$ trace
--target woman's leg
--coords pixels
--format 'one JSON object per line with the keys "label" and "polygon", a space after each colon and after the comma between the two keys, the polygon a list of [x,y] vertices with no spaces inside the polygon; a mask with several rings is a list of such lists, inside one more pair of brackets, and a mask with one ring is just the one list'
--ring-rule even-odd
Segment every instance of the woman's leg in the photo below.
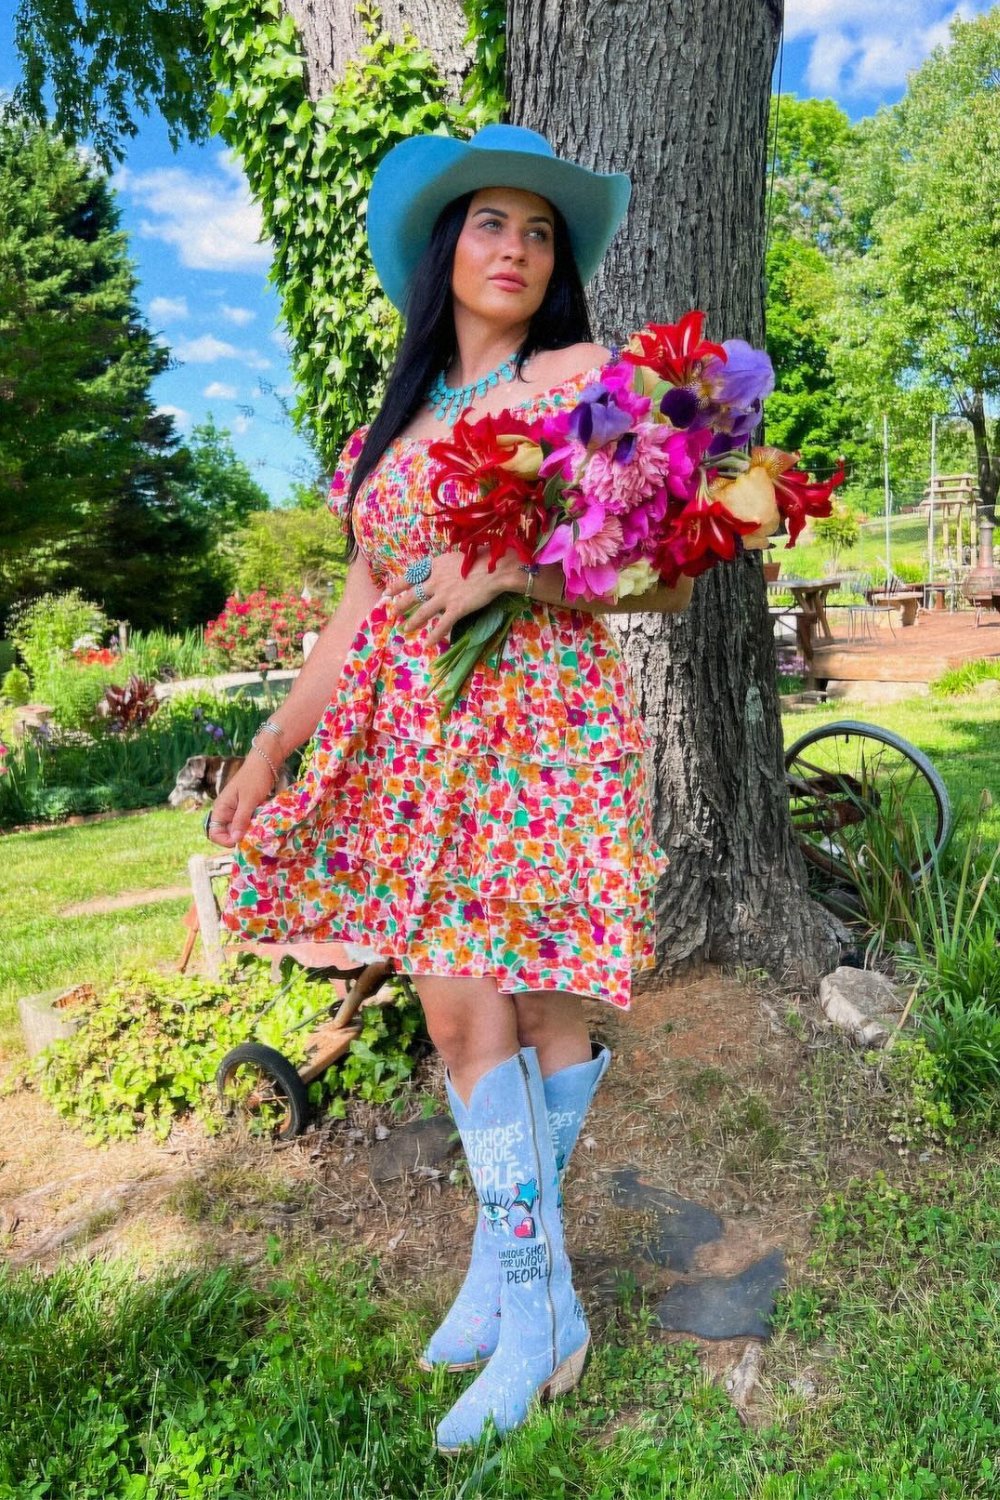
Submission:
{"label": "woman's leg", "polygon": [[511,998],[500,993],[495,981],[489,978],[453,978],[437,976],[414,976],[413,981],[423,1009],[430,1037],[446,1066],[450,1080],[462,1103],[467,1105],[477,1081],[494,1067],[514,1056],[520,1049],[516,1011]]}
{"label": "woman's leg", "polygon": [[580,996],[562,992],[522,992],[513,997],[516,1010],[519,1046],[536,1048],[542,1076],[546,1077],[574,1064],[591,1061],[592,1050]]}

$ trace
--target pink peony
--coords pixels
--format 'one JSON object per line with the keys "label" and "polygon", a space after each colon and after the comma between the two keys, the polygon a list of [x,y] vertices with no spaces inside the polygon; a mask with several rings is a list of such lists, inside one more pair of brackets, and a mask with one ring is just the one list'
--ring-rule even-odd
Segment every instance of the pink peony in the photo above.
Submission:
{"label": "pink peony", "polygon": [[609,596],[617,584],[617,569],[612,563],[622,548],[622,526],[617,517],[606,513],[605,508],[598,503],[590,503],[584,511],[571,522],[557,527],[548,541],[536,555],[540,563],[561,562],[566,579],[566,598]]}

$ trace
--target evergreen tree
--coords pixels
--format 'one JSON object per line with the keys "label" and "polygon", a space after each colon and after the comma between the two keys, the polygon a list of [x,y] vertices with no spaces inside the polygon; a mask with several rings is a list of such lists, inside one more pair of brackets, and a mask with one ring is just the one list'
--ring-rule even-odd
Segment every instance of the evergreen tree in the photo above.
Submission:
{"label": "evergreen tree", "polygon": [[138,311],[135,273],[107,177],[88,157],[6,107],[0,114],[0,468],[0,607],[45,588],[79,586],[113,615],[140,625],[193,623],[223,597],[211,525],[190,501],[198,482],[191,456],[179,445],[172,418],[156,411],[149,392],[153,381],[169,364],[169,351],[157,342]]}

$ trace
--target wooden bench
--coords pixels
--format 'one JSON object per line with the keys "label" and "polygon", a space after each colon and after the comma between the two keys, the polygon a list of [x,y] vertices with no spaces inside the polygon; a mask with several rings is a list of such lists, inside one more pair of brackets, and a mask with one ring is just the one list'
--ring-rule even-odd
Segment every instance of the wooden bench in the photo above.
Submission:
{"label": "wooden bench", "polygon": [[896,606],[900,609],[902,626],[911,626],[915,624],[923,596],[921,591],[893,591],[871,590],[868,596],[870,604],[875,608],[887,610]]}

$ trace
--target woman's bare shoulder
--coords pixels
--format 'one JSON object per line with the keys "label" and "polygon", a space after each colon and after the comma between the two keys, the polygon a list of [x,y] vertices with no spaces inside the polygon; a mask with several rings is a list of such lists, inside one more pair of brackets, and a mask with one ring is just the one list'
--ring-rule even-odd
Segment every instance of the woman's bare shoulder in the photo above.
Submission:
{"label": "woman's bare shoulder", "polygon": [[558,384],[606,363],[611,357],[611,350],[597,343],[580,342],[563,348],[537,352],[533,359],[535,377],[540,385],[548,386]]}

